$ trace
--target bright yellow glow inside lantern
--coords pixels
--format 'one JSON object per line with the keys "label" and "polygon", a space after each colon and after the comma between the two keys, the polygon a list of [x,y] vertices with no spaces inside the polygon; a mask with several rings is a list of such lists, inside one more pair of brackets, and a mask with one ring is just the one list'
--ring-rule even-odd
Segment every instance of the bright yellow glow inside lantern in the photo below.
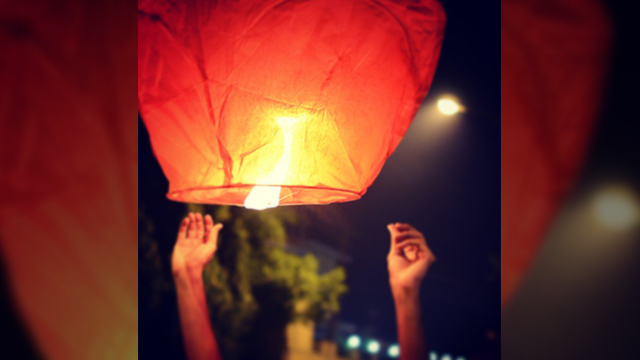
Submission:
{"label": "bright yellow glow inside lantern", "polygon": [[245,200],[245,207],[249,209],[260,210],[264,210],[270,208],[274,208],[278,206],[280,198],[281,188],[280,186],[255,186]]}
{"label": "bright yellow glow inside lantern", "polygon": [[[282,157],[271,172],[262,182],[266,184],[273,184],[284,183],[290,166],[293,143],[295,130],[300,127],[296,125],[301,121],[297,118],[287,117],[280,117],[276,119],[283,133],[284,140],[282,145],[284,145]],[[279,205],[281,193],[281,186],[265,185],[256,185],[251,191],[245,200],[244,206],[249,209],[260,210],[277,207]]]}

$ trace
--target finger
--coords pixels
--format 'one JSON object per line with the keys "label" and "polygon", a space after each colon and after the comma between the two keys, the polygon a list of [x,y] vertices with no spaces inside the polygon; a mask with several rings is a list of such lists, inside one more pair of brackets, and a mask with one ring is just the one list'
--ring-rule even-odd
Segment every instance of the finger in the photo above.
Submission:
{"label": "finger", "polygon": [[418,240],[413,239],[409,239],[397,244],[396,245],[394,249],[394,253],[400,255],[404,255],[405,248],[406,249],[411,247],[415,247],[417,251],[425,252],[429,251],[430,252],[429,248],[422,242]]}
{"label": "finger", "polygon": [[189,225],[188,229],[187,238],[193,238],[195,237],[196,227],[195,214],[193,213],[189,213],[188,217],[189,219]]}
{"label": "finger", "polygon": [[389,224],[388,223],[387,228],[390,234],[390,240],[391,238],[390,245],[390,252],[393,252],[395,245],[395,237],[396,237],[398,233],[396,229],[395,224]]}
{"label": "finger", "polygon": [[437,259],[433,253],[429,250],[427,251],[419,252],[418,254],[418,258],[423,259],[427,259],[429,262],[429,264],[433,264]]}
{"label": "finger", "polygon": [[187,235],[187,229],[189,224],[189,220],[188,217],[185,217],[180,224],[180,226],[178,232],[178,241],[185,239],[186,239]]}
{"label": "finger", "polygon": [[404,223],[400,223],[402,224],[397,224],[396,228],[400,234],[407,232],[417,235],[417,236],[426,240],[423,233],[411,225]]}
{"label": "finger", "polygon": [[211,215],[206,215],[204,219],[205,227],[205,237],[209,237],[208,236],[212,229],[214,225],[213,219],[212,219]]}
{"label": "finger", "polygon": [[419,248],[415,246],[409,246],[405,248],[404,249],[404,254],[405,258],[411,262],[412,262],[418,259],[419,253]]}
{"label": "finger", "polygon": [[416,229],[411,225],[407,223],[398,223],[397,222],[396,227],[399,232],[407,231],[411,231]]}
{"label": "finger", "polygon": [[429,261],[429,264],[433,264],[436,260],[435,256],[429,247],[419,242],[414,242],[410,241],[402,244],[397,247],[398,255],[404,256],[408,260],[412,262],[419,259],[425,259]]}
{"label": "finger", "polygon": [[211,247],[214,251],[217,249],[219,236],[218,238],[219,231],[223,228],[223,225],[219,223],[219,224],[214,225],[211,230],[207,237],[207,245]]}
{"label": "finger", "polygon": [[396,244],[398,244],[409,239],[414,239],[422,241],[426,243],[426,241],[421,233],[417,231],[406,231],[398,234],[394,239]]}
{"label": "finger", "polygon": [[195,235],[196,239],[203,240],[204,240],[204,222],[203,217],[201,213],[197,213],[195,216],[196,220],[196,231]]}

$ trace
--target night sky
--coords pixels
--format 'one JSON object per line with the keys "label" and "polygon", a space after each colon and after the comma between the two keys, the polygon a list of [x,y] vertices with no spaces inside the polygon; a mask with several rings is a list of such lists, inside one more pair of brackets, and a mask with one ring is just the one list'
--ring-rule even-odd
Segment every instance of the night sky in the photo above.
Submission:
{"label": "night sky", "polygon": [[[487,345],[486,335],[489,330],[500,332],[500,76],[499,3],[443,1],[448,21],[441,58],[432,87],[423,107],[398,149],[388,160],[379,177],[361,200],[344,204],[299,207],[298,211],[315,220],[318,231],[305,234],[347,254],[352,260],[346,265],[349,291],[343,298],[339,320],[355,324],[365,336],[369,335],[385,341],[396,341],[394,309],[389,289],[386,263],[389,241],[386,225],[392,222],[409,222],[424,233],[438,260],[429,273],[423,287],[422,303],[428,340],[433,351],[455,355],[471,355]],[[139,120],[139,203],[156,223],[156,232],[168,232],[160,246],[161,252],[169,253],[176,228],[185,207],[164,199],[168,184],[151,152],[147,132]],[[466,108],[466,113],[448,119],[431,119],[429,107],[443,94],[454,94]],[[141,348],[145,349],[145,324],[141,321],[140,336]]]}

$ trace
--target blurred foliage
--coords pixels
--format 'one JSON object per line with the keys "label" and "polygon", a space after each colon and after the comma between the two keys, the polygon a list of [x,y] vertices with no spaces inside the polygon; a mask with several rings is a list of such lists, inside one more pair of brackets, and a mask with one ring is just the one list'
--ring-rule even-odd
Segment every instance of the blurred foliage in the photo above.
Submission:
{"label": "blurred foliage", "polygon": [[162,270],[162,263],[157,243],[153,236],[154,228],[152,223],[143,210],[139,208],[138,213],[139,219],[138,223],[139,267],[138,271],[139,281],[138,287],[139,299],[139,303],[145,305],[147,309],[153,311],[159,308],[161,300],[162,292],[167,290],[168,284]]}

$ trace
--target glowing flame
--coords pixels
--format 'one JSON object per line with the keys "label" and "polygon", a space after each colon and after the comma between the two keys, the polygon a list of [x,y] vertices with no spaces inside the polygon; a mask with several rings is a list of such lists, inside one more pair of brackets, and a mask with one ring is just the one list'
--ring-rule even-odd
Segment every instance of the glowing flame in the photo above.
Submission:
{"label": "glowing flame", "polygon": [[[284,146],[282,158],[278,162],[272,171],[263,182],[270,184],[280,184],[284,182],[290,165],[294,131],[295,125],[299,120],[295,118],[287,117],[281,117],[276,120],[283,131],[284,139]],[[244,206],[249,209],[260,210],[277,207],[280,201],[281,187],[272,185],[258,185],[253,188],[245,200]]]}
{"label": "glowing flame", "polygon": [[270,208],[276,208],[279,204],[281,188],[280,186],[255,186],[245,200],[244,204],[246,208],[257,210],[264,210]]}

